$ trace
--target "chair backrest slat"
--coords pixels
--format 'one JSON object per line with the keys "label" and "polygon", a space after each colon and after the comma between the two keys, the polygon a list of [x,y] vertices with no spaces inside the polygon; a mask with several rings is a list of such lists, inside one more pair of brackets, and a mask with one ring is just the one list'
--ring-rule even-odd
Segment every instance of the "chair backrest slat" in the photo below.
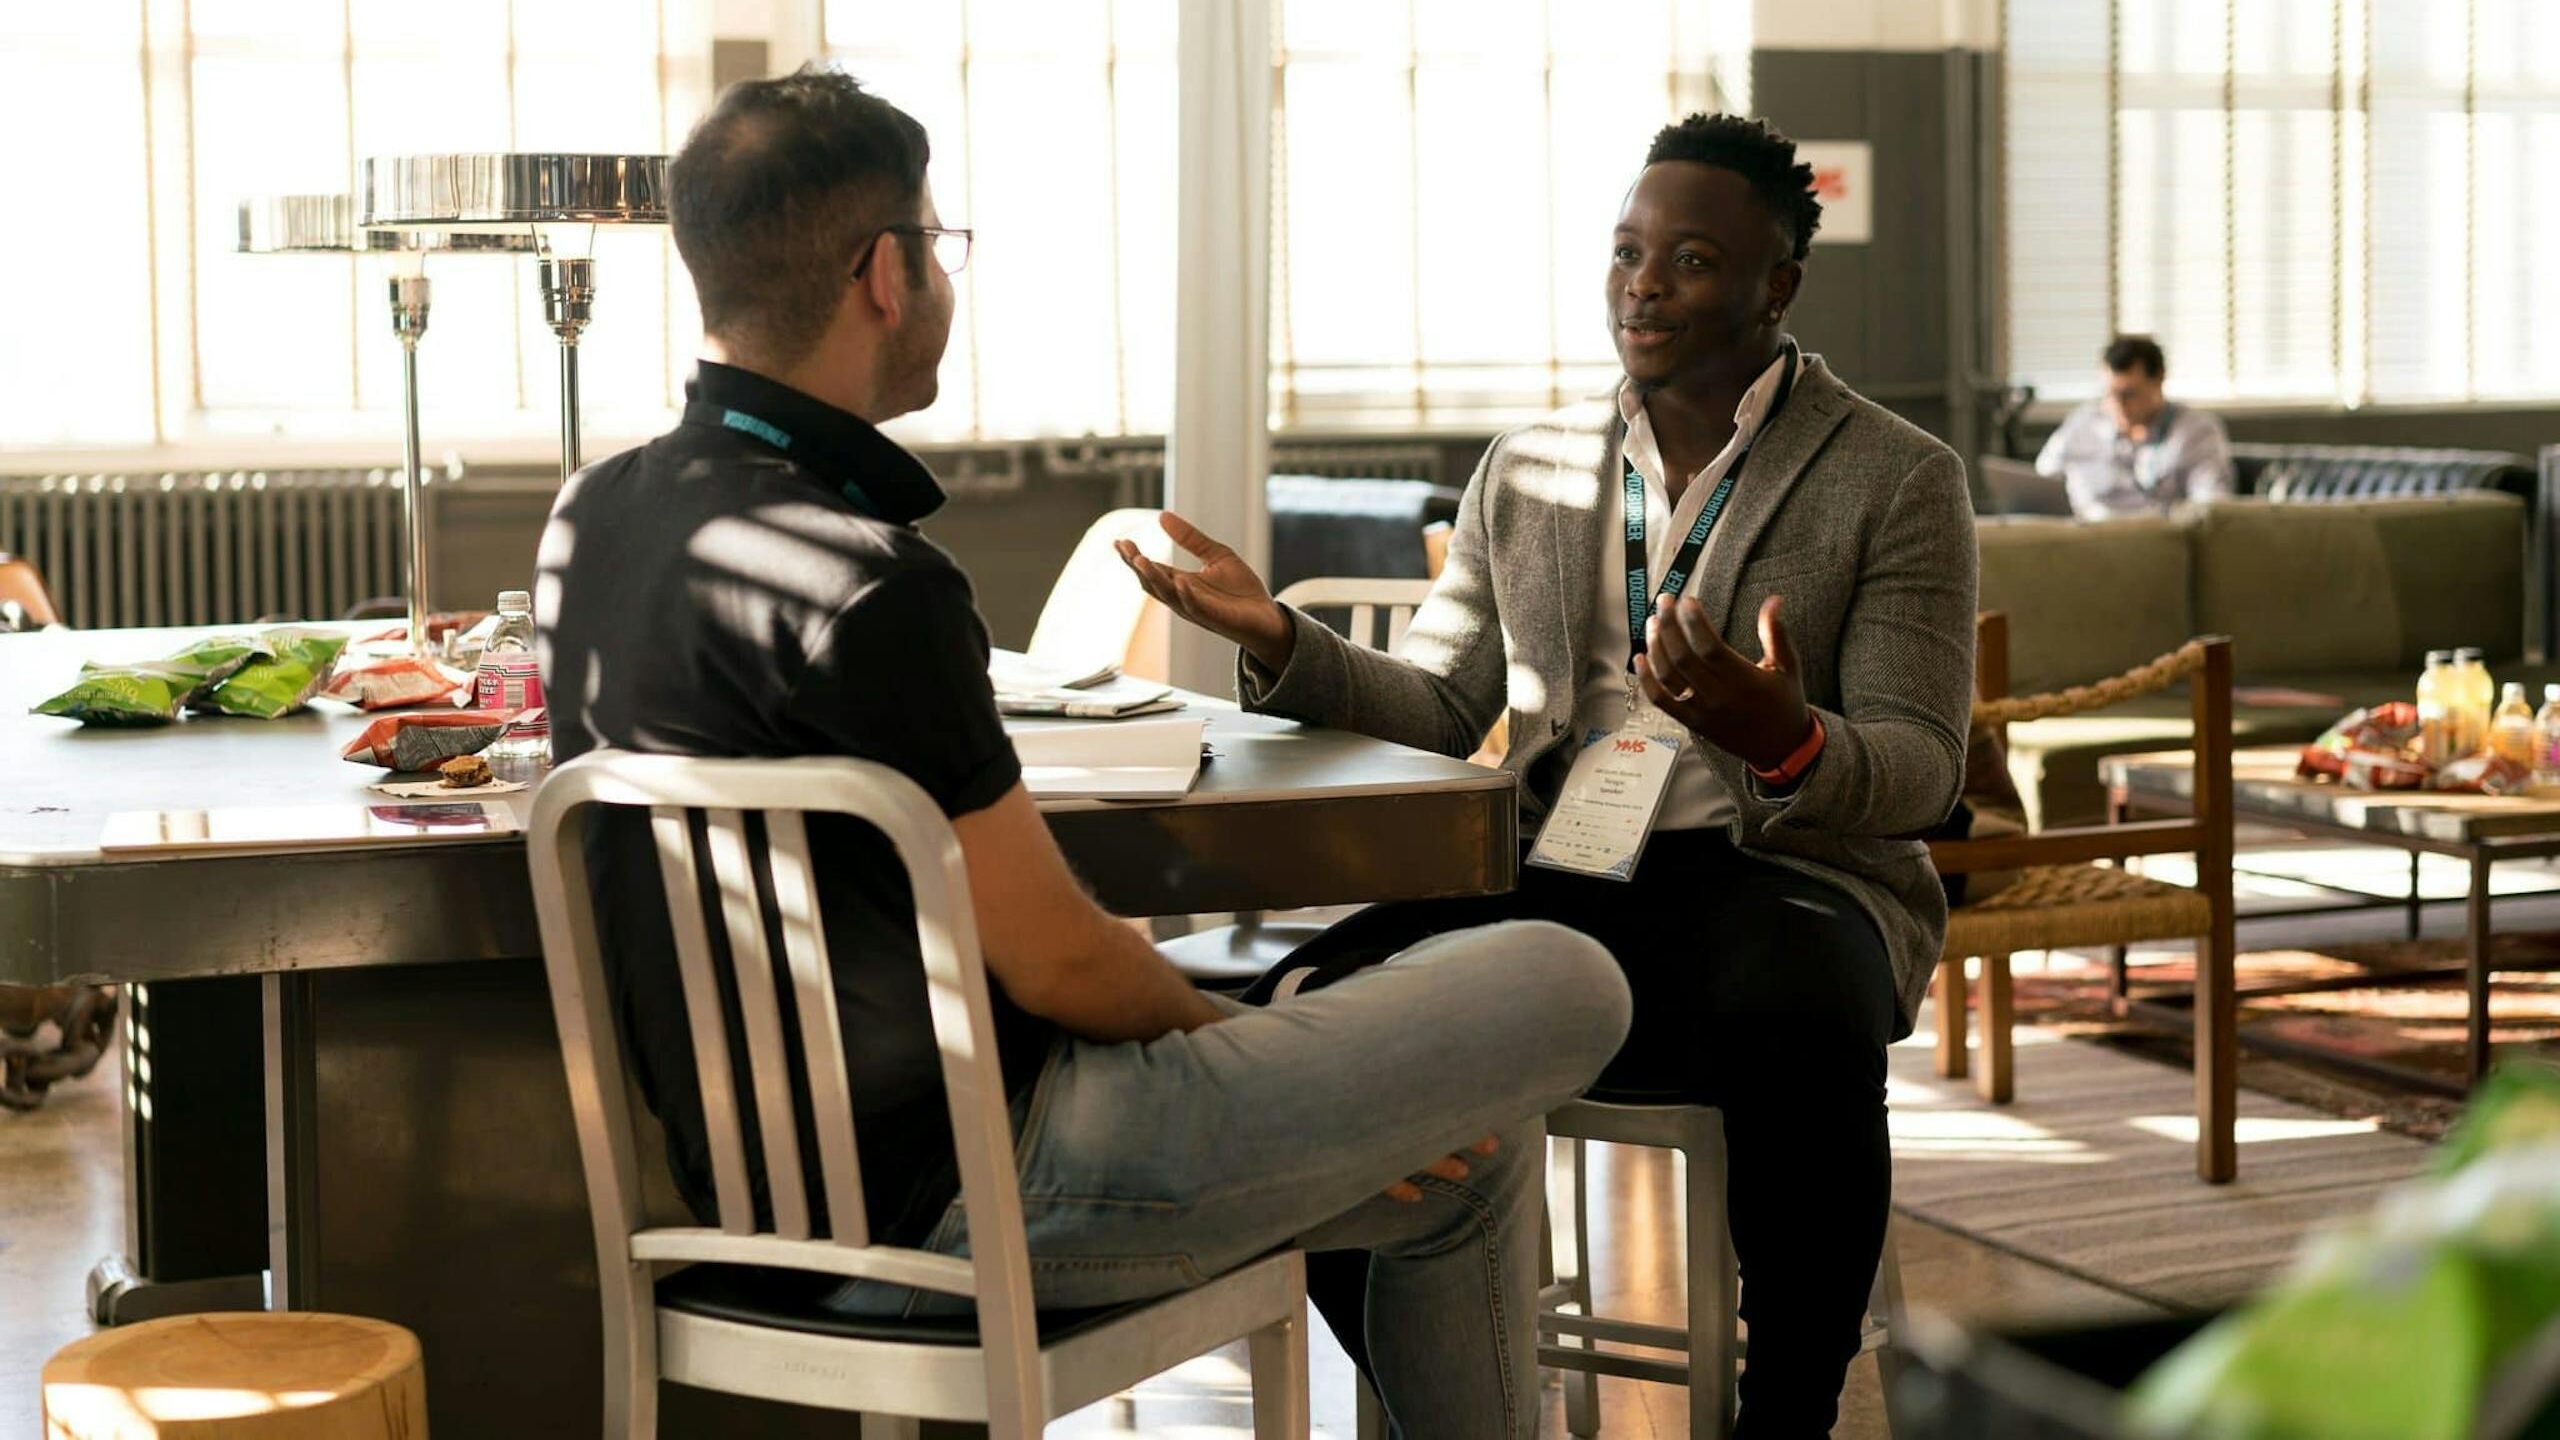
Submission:
{"label": "chair backrest slat", "polygon": [[1385,626],[1384,648],[1391,651],[1400,644],[1416,612],[1427,599],[1434,583],[1429,580],[1387,577],[1314,577],[1291,584],[1276,597],[1282,603],[1300,609],[1348,609],[1349,615],[1347,638],[1364,648],[1381,648],[1378,623],[1383,610]]}
{"label": "chair backrest slat", "polygon": [[[1036,1397],[1044,1392],[1010,1118],[965,865],[957,836],[929,794],[891,768],[848,758],[729,760],[602,753],[575,759],[549,775],[535,798],[529,836],[535,898],[596,1230],[608,1353],[654,1325],[650,1284],[658,1267],[679,1259],[761,1264],[875,1278],[974,1299],[991,1392]],[[893,845],[909,882],[933,1036],[940,1057],[972,1253],[963,1261],[869,1241],[842,1043],[803,813],[843,813],[874,826]],[[706,1108],[719,1230],[646,1228],[635,1178],[630,1095],[613,1031],[618,1022],[585,875],[587,814],[600,806],[650,809]],[[768,934],[778,930],[809,1064],[804,1072],[833,1233],[824,1241],[759,1231],[750,1196],[721,989],[702,889],[708,850],[758,1086],[768,1158],[798,1154],[789,1098],[764,1096],[764,1057],[786,1061]],[[807,1197],[803,1180],[769,1164],[778,1231]],[[759,893],[746,815],[763,817],[771,889]]]}
{"label": "chair backrest slat", "polygon": [[707,831],[716,891],[727,934],[742,1030],[746,1044],[765,1174],[775,1233],[789,1239],[810,1239],[810,1218],[799,1150],[790,1061],[778,1005],[775,976],[748,842],[746,816],[738,810],[714,809],[707,812]]}
{"label": "chair backrest slat", "polygon": [[660,862],[693,1048],[721,1227],[732,1234],[754,1233],[755,1225],[720,993],[698,887],[698,861],[688,816],[681,807],[658,806],[651,809],[651,825]]}
{"label": "chair backrest slat", "polygon": [[832,1237],[839,1245],[864,1246],[870,1243],[843,1040],[803,816],[794,810],[766,811],[767,840],[774,899],[779,917],[784,956],[800,1027],[811,1109]]}

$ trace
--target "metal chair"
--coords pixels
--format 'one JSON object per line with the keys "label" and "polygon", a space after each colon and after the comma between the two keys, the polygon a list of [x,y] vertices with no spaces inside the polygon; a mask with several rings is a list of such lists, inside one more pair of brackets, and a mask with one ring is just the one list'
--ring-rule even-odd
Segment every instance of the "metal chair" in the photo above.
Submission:
{"label": "metal chair", "polygon": [[[890,768],[851,759],[718,760],[605,752],[562,765],[536,795],[529,847],[541,935],[594,1222],[604,1326],[606,1436],[654,1436],[659,1380],[863,1414],[865,1440],[913,1436],[913,1418],[983,1421],[997,1440],[1031,1440],[1047,1419],[1108,1396],[1186,1358],[1249,1336],[1257,1440],[1303,1440],[1308,1433],[1303,1257],[1281,1252],[1163,1300],[1074,1316],[1035,1313],[1013,1145],[962,853],[953,831],[925,792]],[[908,870],[973,1252],[965,1259],[873,1242],[863,1197],[844,1047],[803,818],[808,811],[848,814],[880,829]],[[704,1103],[719,1225],[654,1227],[643,1219],[631,1106],[613,996],[600,951],[583,840],[597,806],[646,808],[657,840]],[[807,1303],[777,1307],[759,1281],[797,1279],[821,1293],[837,1279],[867,1278],[975,1300],[974,1320],[859,1320]],[[744,1038],[773,1219],[756,1216],[730,1053],[731,1022]],[[777,992],[789,988],[803,1059],[793,1064]],[[794,1092],[807,1096],[817,1155],[803,1157]],[[732,955],[726,987],[708,935],[720,924]],[[823,1215],[810,1213],[807,1163],[823,1182]],[[700,900],[706,877],[718,897],[716,918]]]}
{"label": "metal chair", "polygon": [[[1571,1203],[1550,1209],[1555,1279],[1540,1293],[1539,1363],[1564,1371],[1567,1429],[1577,1437],[1600,1433],[1597,1377],[1602,1374],[1684,1386],[1691,1391],[1690,1433],[1694,1440],[1721,1440],[1732,1432],[1737,1370],[1747,1348],[1738,1330],[1738,1274],[1725,1214],[1726,1156],[1721,1111],[1701,1105],[1631,1103],[1583,1099],[1548,1115],[1551,1163],[1558,1160]],[[1688,1326],[1650,1325],[1595,1316],[1592,1302],[1585,1145],[1589,1141],[1677,1149],[1687,1160],[1685,1208]],[[1901,1358],[1889,1345],[1903,1305],[1897,1255],[1890,1228],[1873,1288],[1862,1349],[1878,1353],[1889,1424]],[[1603,1343],[1671,1352],[1681,1358],[1654,1358],[1599,1348]]]}
{"label": "metal chair", "polygon": [[[1269,920],[1257,912],[1238,913],[1235,922],[1157,941],[1158,947],[1175,969],[1204,989],[1239,990],[1249,986],[1274,965],[1327,928],[1321,923]],[[1421,578],[1317,577],[1295,582],[1276,597],[1281,603],[1301,610],[1332,609],[1348,610],[1347,638],[1368,649],[1392,649],[1431,590],[1432,581]]]}

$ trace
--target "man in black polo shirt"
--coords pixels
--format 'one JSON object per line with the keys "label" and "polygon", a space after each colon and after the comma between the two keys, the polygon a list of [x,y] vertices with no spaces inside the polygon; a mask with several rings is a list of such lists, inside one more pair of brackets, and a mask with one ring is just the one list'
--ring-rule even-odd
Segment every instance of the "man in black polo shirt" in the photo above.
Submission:
{"label": "man in black polo shirt", "polygon": [[[674,235],[702,303],[707,352],[678,430],[585,470],[564,489],[542,543],[538,617],[560,758],[599,747],[714,756],[852,755],[892,765],[918,782],[950,816],[966,859],[1017,1138],[1034,1285],[1044,1307],[1091,1307],[1169,1293],[1283,1246],[1372,1251],[1372,1359],[1382,1396],[1406,1437],[1532,1437],[1538,1409],[1532,1338],[1543,1148],[1536,1116],[1580,1092],[1615,1050],[1629,1022],[1626,989],[1605,949],[1552,924],[1499,925],[1438,938],[1355,981],[1260,1011],[1211,1003],[1080,890],[1023,788],[986,679],[987,641],[964,575],[913,527],[944,499],[926,468],[873,425],[931,403],[969,233],[941,226],[925,181],[927,138],[914,121],[841,75],[816,70],[732,87],[672,165]],[[814,816],[810,829],[854,1088],[866,1205],[882,1241],[964,1254],[968,1243],[904,874],[876,832]],[[704,1126],[656,855],[641,815],[594,836],[599,917],[635,1064],[689,1203],[712,1218]],[[897,1314],[960,1302],[858,1281],[829,1302],[856,1313]]]}

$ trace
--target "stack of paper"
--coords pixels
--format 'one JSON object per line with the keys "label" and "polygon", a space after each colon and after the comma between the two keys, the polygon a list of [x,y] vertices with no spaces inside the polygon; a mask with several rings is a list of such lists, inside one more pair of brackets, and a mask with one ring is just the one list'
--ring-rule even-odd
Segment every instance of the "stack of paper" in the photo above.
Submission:
{"label": "stack of paper", "polygon": [[1118,666],[1106,664],[1092,671],[1080,672],[1037,661],[1024,654],[995,647],[990,653],[989,672],[994,688],[999,694],[1027,694],[1059,690],[1082,690],[1118,677]]}
{"label": "stack of paper", "polygon": [[1154,716],[1110,725],[1092,725],[1063,720],[1024,719],[1007,724],[1021,765],[1025,787],[1037,798],[1172,799],[1186,794],[1199,774],[1206,720],[1198,716]]}
{"label": "stack of paper", "polygon": [[990,677],[1000,714],[1087,719],[1118,719],[1180,709],[1183,705],[1166,687],[1119,677],[1116,667],[1108,666],[1088,674],[1072,674],[1058,667],[1046,666],[1014,652],[997,650],[990,657]]}

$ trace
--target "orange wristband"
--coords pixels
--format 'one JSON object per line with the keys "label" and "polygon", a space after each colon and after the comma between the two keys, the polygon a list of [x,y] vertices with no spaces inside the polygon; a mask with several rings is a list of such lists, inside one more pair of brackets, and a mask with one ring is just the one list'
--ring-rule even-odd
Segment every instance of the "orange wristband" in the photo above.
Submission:
{"label": "orange wristband", "polygon": [[1773,769],[1763,769],[1755,765],[1749,766],[1752,774],[1763,783],[1774,785],[1792,784],[1809,769],[1824,747],[1827,735],[1820,716],[1817,712],[1812,717],[1812,726],[1805,740]]}

